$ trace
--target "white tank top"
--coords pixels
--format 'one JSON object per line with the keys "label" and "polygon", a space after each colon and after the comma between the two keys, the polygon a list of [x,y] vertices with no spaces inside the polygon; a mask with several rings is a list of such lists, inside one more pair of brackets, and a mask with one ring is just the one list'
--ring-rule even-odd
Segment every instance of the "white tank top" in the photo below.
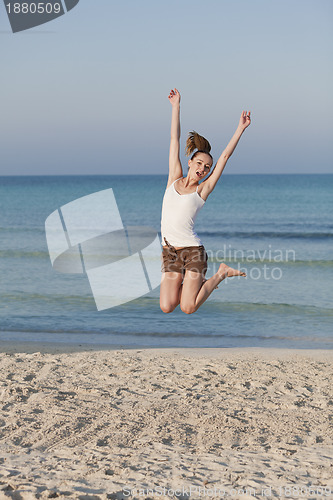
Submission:
{"label": "white tank top", "polygon": [[194,231],[194,223],[198,213],[205,203],[196,190],[194,193],[180,195],[176,190],[174,185],[178,178],[166,189],[163,200],[161,225],[162,245],[166,245],[165,239],[173,246],[177,247],[194,246],[198,246],[202,245],[201,241]]}

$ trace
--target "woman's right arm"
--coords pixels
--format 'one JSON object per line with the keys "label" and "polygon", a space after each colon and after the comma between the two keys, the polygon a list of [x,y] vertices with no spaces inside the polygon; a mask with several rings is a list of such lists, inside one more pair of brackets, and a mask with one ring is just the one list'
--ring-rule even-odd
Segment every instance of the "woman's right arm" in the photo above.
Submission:
{"label": "woman's right arm", "polygon": [[169,174],[167,186],[168,187],[176,180],[183,176],[182,166],[180,160],[180,92],[176,89],[172,89],[168,97],[172,107],[171,132],[170,142],[169,159]]}

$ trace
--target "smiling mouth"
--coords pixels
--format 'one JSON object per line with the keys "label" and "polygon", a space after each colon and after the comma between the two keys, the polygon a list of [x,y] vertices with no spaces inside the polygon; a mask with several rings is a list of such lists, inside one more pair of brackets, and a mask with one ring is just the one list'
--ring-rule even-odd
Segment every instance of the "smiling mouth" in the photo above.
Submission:
{"label": "smiling mouth", "polygon": [[198,177],[202,177],[203,175],[203,174],[197,171],[196,173]]}

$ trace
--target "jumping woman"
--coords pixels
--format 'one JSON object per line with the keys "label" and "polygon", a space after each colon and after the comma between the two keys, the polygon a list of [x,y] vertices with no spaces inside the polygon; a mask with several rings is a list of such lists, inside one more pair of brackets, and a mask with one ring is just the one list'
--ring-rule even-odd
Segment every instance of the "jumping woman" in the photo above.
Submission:
{"label": "jumping woman", "polygon": [[246,274],[221,263],[217,272],[209,279],[205,281],[205,274],[207,270],[207,255],[200,239],[194,231],[194,222],[198,212],[204,205],[208,197],[212,192],[237,144],[244,131],[251,123],[250,112],[243,111],[241,115],[237,129],[229,143],[218,160],[211,174],[207,177],[211,170],[213,163],[213,158],[210,153],[211,147],[207,140],[195,132],[190,133],[186,143],[186,155],[190,156],[188,173],[184,178],[180,157],[180,92],[176,89],[172,89],[168,97],[172,107],[171,134],[169,158],[169,172],[168,181],[163,201],[162,212],[161,229],[163,250],[162,255],[162,277],[160,291],[160,306],[163,312],[170,313],[179,305],[184,313],[190,314],[196,311],[207,299],[215,288],[227,277],[240,276],[246,276]]}

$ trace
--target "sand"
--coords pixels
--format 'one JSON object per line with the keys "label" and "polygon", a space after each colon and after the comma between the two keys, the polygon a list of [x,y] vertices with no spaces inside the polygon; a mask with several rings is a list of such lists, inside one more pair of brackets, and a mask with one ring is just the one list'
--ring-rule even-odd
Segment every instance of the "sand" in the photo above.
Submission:
{"label": "sand", "polygon": [[332,351],[306,350],[232,349],[112,349],[108,346],[72,346],[30,343],[25,345],[2,343],[0,358],[0,498],[31,499],[39,498],[100,499],[176,498],[180,499],[219,498],[333,498],[332,410],[333,406],[332,374],[333,356]]}

